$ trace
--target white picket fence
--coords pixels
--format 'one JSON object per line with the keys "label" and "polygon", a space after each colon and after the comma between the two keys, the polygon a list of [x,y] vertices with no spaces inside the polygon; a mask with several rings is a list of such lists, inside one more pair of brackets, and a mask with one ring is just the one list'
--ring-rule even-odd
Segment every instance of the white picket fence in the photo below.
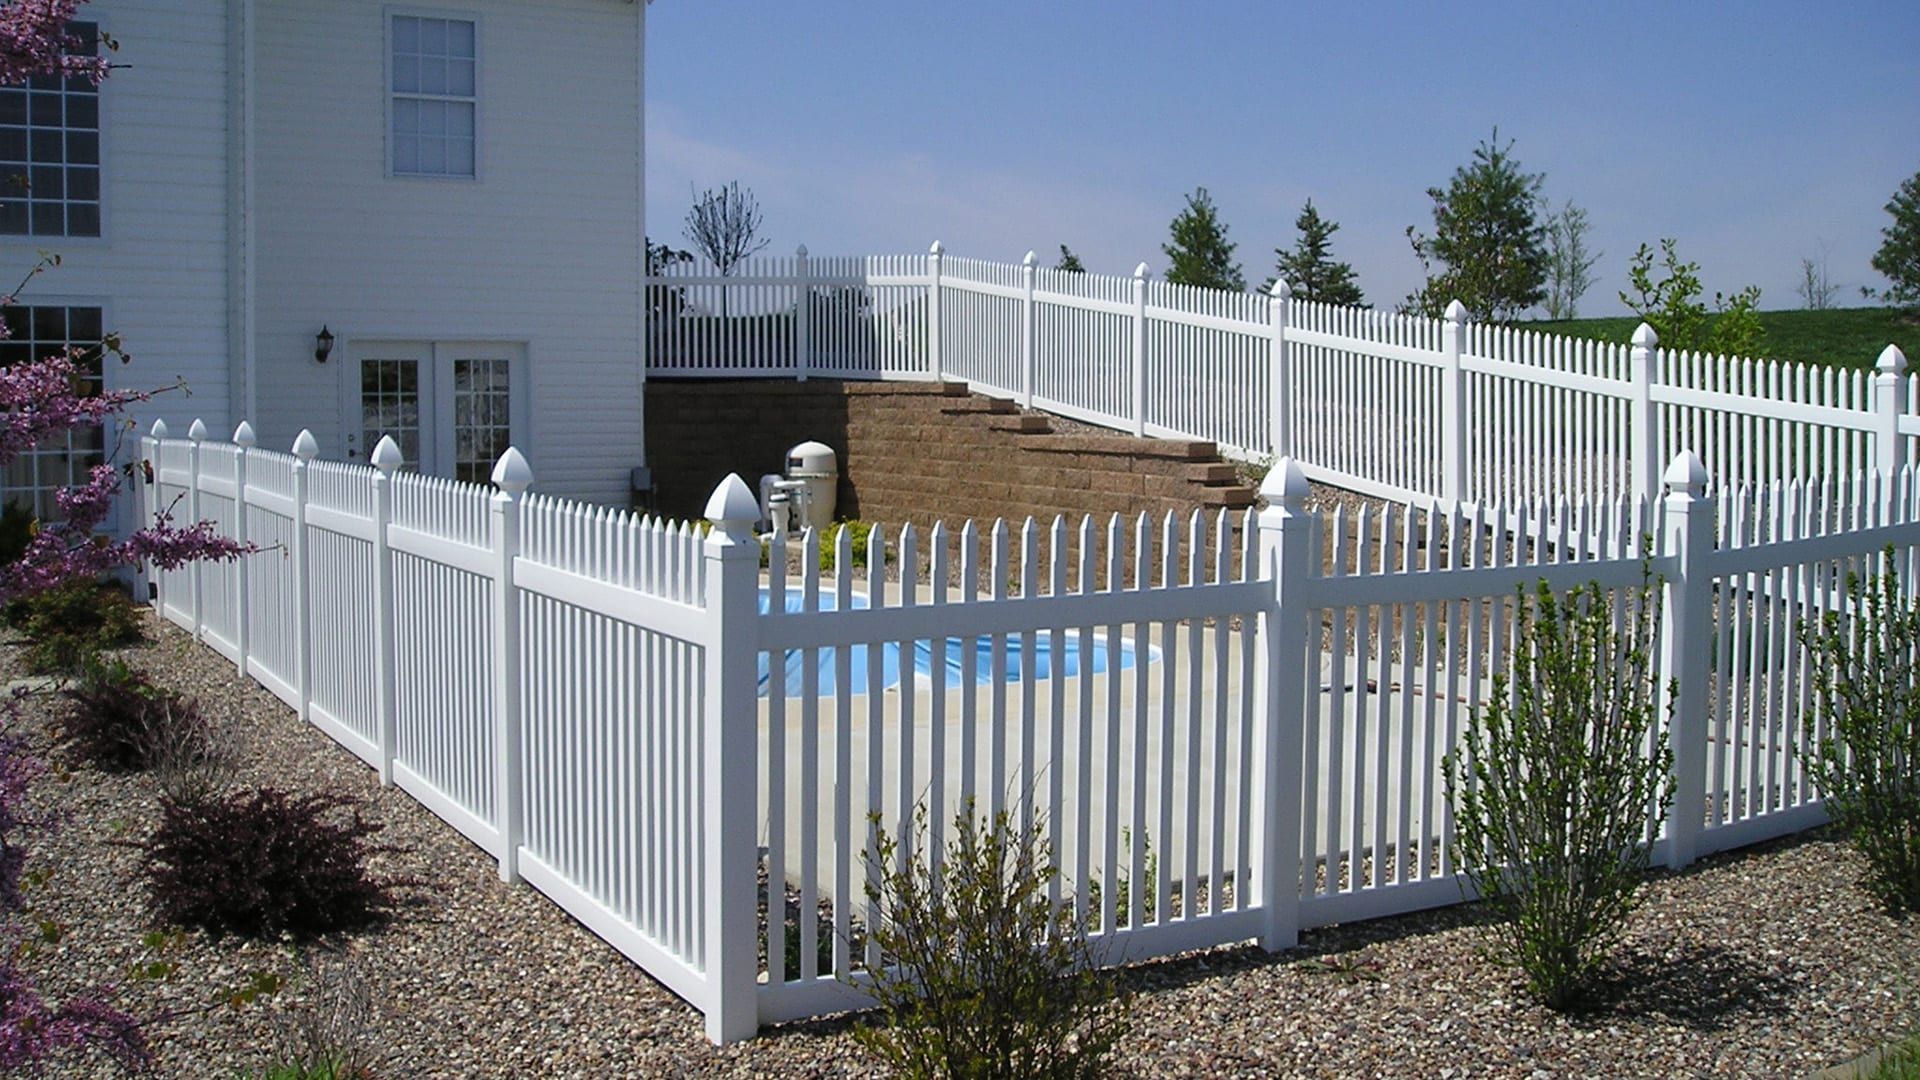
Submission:
{"label": "white picket fence", "polygon": [[1283,282],[1268,296],[1174,285],[1151,279],[1143,262],[1130,278],[1042,268],[950,256],[937,243],[926,255],[820,259],[807,256],[747,260],[726,277],[691,262],[650,277],[649,376],[963,379],[977,390],[1079,420],[1144,435],[1210,440],[1241,458],[1295,457],[1311,478],[1395,501],[1512,503],[1564,494],[1651,497],[1664,464],[1689,447],[1724,481],[1754,484],[1875,469],[1890,475],[1920,454],[1920,379],[1890,345],[1872,372],[1662,350],[1649,327],[1621,345],[1469,323],[1457,303],[1439,320],[1295,300]]}
{"label": "white picket fence", "polygon": [[1811,674],[1792,637],[1799,622],[1838,610],[1846,572],[1879,567],[1889,544],[1909,586],[1920,577],[1920,481],[1911,467],[1884,479],[1709,488],[1697,457],[1676,458],[1663,497],[1397,508],[1324,518],[1305,509],[1305,470],[1285,459],[1266,478],[1266,510],[1208,517],[877,531],[858,570],[844,530],[823,574],[814,536],[801,538],[796,573],[778,545],[762,573],[752,493],[734,476],[713,493],[708,531],[530,494],[527,462],[510,449],[485,488],[406,474],[390,441],[364,466],[319,462],[309,434],[287,455],[257,449],[247,425],[219,444],[198,423],[185,441],[157,426],[142,448],[155,470],[145,509],[215,526],[262,549],[232,565],[197,564],[157,577],[158,608],[498,859],[503,880],[525,879],[700,1010],[715,1041],[750,1037],[760,1024],[857,1006],[873,955],[864,889],[874,819],[897,837],[925,804],[934,859],[964,798],[1041,822],[1063,868],[1056,895],[1076,908],[1110,963],[1247,939],[1280,950],[1304,928],[1459,902],[1463,898],[1440,766],[1511,652],[1515,590],[1598,582],[1621,605],[1647,580],[1664,595],[1658,675],[1674,687],[1675,808],[1647,828],[1656,856],[1670,866],[1823,821],[1821,804],[1794,756],[1811,724]]}

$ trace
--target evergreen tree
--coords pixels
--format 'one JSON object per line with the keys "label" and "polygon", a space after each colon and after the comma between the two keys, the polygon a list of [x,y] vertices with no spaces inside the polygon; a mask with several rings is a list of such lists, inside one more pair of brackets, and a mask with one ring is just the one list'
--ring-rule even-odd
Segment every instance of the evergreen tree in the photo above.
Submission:
{"label": "evergreen tree", "polygon": [[1060,258],[1054,269],[1062,271],[1076,273],[1086,273],[1085,268],[1078,256],[1064,244],[1059,245]]}
{"label": "evergreen tree", "polygon": [[1437,317],[1451,300],[1459,299],[1473,319],[1506,322],[1546,299],[1548,256],[1546,228],[1540,219],[1544,174],[1526,174],[1512,154],[1513,141],[1500,145],[1496,128],[1492,139],[1478,144],[1470,164],[1456,170],[1447,188],[1429,188],[1435,230],[1432,236],[1418,235],[1412,225],[1406,229],[1410,241],[1428,276],[1425,285],[1406,300],[1408,310]]}
{"label": "evergreen tree", "polygon": [[1871,265],[1889,280],[1890,286],[1879,294],[1886,300],[1900,306],[1920,304],[1920,172],[1902,184],[1885,208],[1893,218],[1893,223],[1882,230],[1883,244],[1872,258]]}
{"label": "evergreen tree", "polygon": [[[1286,279],[1293,288],[1295,296],[1307,300],[1350,306],[1367,306],[1350,264],[1333,260],[1330,251],[1330,238],[1341,226],[1321,216],[1309,198],[1295,222],[1299,237],[1293,250],[1276,249],[1278,277]],[[1263,291],[1270,290],[1276,278],[1263,284]]]}
{"label": "evergreen tree", "polygon": [[1232,290],[1244,290],[1245,286],[1240,267],[1232,259],[1236,245],[1227,239],[1227,226],[1222,222],[1206,188],[1200,187],[1186,199],[1186,208],[1170,223],[1171,242],[1162,247],[1170,262],[1165,277],[1171,283]]}

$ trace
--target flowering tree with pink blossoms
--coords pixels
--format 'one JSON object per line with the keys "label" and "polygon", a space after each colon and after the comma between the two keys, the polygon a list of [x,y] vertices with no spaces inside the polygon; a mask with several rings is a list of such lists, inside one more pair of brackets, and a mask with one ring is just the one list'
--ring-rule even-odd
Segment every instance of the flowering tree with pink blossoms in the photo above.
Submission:
{"label": "flowering tree with pink blossoms", "polygon": [[[209,522],[175,525],[166,506],[124,539],[102,533],[122,486],[123,469],[108,462],[93,466],[84,482],[56,493],[58,521],[36,522],[23,554],[0,568],[0,605],[71,582],[93,580],[118,567],[146,564],[169,570],[196,560],[233,560],[249,548],[216,534]],[[140,1022],[94,998],[76,998],[56,1007],[45,1001],[19,963],[21,946],[0,948],[0,1073],[34,1069],[48,1057],[63,1050],[95,1048],[132,1069],[151,1063]],[[95,359],[88,348],[71,347],[0,370],[0,471],[23,454],[70,433],[118,423],[129,405],[151,399],[153,391],[96,389],[82,363]],[[17,86],[36,76],[81,77],[100,83],[111,71],[106,59],[82,48],[68,29],[81,0],[7,0],[0,8],[0,85]],[[27,788],[44,767],[6,727],[19,700],[12,696],[0,704],[0,900],[0,917],[14,917],[26,904],[21,892],[25,834],[52,824],[28,808]],[[0,296],[0,306],[11,305],[25,284],[60,260],[44,254],[11,293]],[[111,334],[97,347],[99,358],[130,359]],[[102,34],[109,51],[118,45]]]}

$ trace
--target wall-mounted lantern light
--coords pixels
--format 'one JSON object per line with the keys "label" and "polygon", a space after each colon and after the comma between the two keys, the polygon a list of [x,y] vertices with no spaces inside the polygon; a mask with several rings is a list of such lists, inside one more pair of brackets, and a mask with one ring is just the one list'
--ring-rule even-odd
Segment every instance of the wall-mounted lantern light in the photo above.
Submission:
{"label": "wall-mounted lantern light", "polygon": [[332,351],[335,338],[324,324],[322,329],[316,337],[315,360],[320,363],[326,363]]}

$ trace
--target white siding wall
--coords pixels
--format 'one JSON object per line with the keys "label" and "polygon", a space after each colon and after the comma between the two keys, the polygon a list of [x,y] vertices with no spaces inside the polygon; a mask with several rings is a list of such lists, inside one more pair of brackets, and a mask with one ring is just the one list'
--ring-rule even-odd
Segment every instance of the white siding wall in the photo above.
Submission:
{"label": "white siding wall", "polygon": [[[641,5],[621,0],[440,0],[419,10],[477,16],[480,36],[478,180],[386,177],[385,4],[368,0],[257,0],[255,126],[257,418],[262,445],[282,447],[303,427],[313,428],[327,457],[342,455],[342,362],[349,339],[482,339],[526,342],[531,374],[531,438],[521,438],[542,491],[597,500],[625,500],[628,468],[642,462],[641,369],[639,356]],[[324,322],[342,339],[332,364],[315,364],[312,339]]]}
{"label": "white siding wall", "polygon": [[122,45],[110,59],[128,66],[114,71],[102,88],[103,229],[101,238],[0,237],[0,271],[9,289],[43,249],[61,254],[64,265],[37,278],[19,297],[24,304],[103,305],[106,329],[119,331],[133,364],[108,364],[108,386],[152,389],[184,378],[192,396],[176,391],[132,411],[141,428],[164,416],[177,433],[196,415],[222,434],[230,433],[226,277],[227,1],[223,0],[96,0],[80,11]]}

